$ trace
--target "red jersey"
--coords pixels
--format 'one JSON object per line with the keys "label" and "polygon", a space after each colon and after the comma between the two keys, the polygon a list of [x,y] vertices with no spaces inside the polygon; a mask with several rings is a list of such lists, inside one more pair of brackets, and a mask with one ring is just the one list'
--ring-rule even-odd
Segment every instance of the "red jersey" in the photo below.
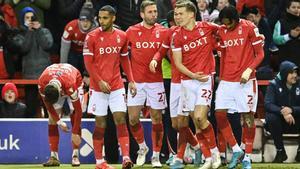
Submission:
{"label": "red jersey", "polygon": [[168,34],[167,39],[163,42],[162,46],[159,51],[159,53],[155,54],[154,59],[161,62],[162,58],[166,55],[167,51],[170,57],[171,63],[171,82],[176,83],[181,83],[181,74],[178,69],[177,69],[173,58],[172,51],[168,50],[170,49],[171,42],[172,40],[172,36],[175,30],[179,28],[180,27],[174,26],[168,29]]}
{"label": "red jersey", "polygon": [[[90,83],[90,88],[91,88],[97,91],[101,91],[100,90],[98,83],[101,79],[106,82],[110,85],[112,91],[119,89],[124,87],[120,72],[120,62],[122,62],[122,58],[126,58],[129,62],[128,55],[128,50],[126,33],[118,29],[115,29],[111,32],[106,32],[101,29],[102,28],[98,28],[88,34],[86,38],[83,53],[86,67],[89,73],[91,78]],[[129,73],[125,72],[127,75],[131,73],[130,69]],[[127,78],[130,79],[130,77]]]}
{"label": "red jersey", "polygon": [[158,64],[156,73],[152,73],[149,68],[149,64],[155,54],[159,49],[164,41],[167,37],[167,29],[162,26],[156,23],[152,28],[148,29],[144,27],[142,23],[137,24],[129,27],[127,31],[127,35],[129,43],[131,50],[131,61],[133,70],[133,74],[135,81],[140,83],[147,82],[162,82],[163,80],[161,66],[161,60]]}
{"label": "red jersey", "polygon": [[77,91],[78,87],[82,86],[82,78],[80,73],[76,68],[69,64],[54,64],[50,66],[49,66],[44,70],[39,79],[38,86],[39,84],[39,90],[42,95],[44,94],[44,88],[48,85],[51,80],[55,79],[59,81],[61,85],[62,90],[62,94],[65,95],[72,96],[73,93]]}
{"label": "red jersey", "polygon": [[[195,27],[190,31],[185,29],[181,27],[174,32],[173,37],[173,41],[171,46],[173,51],[182,51],[182,64],[188,69],[192,72],[202,72],[207,75],[215,73],[215,62],[213,54],[213,50],[215,42],[213,35],[218,29],[218,25],[212,23],[206,22],[196,22]],[[192,79],[185,75],[183,75],[182,79]]]}
{"label": "red jersey", "polygon": [[[251,68],[253,70],[259,65],[262,60],[264,56],[263,50],[264,36],[260,35],[258,29],[252,22],[242,19],[241,18],[239,22],[234,29],[230,31],[226,29],[223,25],[219,30],[219,34],[221,39],[222,48],[224,48],[221,58],[220,79],[223,80],[233,82],[239,82],[241,78],[242,74],[247,68]],[[255,71],[254,71],[249,78],[255,78]]]}
{"label": "red jersey", "polygon": [[85,38],[87,34],[87,32],[84,32],[80,30],[79,25],[79,21],[80,20],[76,19],[71,21],[65,26],[64,32],[62,38],[62,40],[68,43],[71,43],[71,50],[75,51],[79,53],[82,53],[83,49],[83,46]]}

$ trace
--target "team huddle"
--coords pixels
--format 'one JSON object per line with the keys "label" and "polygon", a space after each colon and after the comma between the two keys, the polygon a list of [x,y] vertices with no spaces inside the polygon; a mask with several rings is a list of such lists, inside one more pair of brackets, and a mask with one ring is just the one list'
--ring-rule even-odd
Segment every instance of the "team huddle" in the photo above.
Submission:
{"label": "team huddle", "polygon": [[[140,14],[143,20],[142,22],[132,26],[125,32],[113,27],[116,16],[116,10],[110,6],[105,6],[100,9],[98,15],[99,27],[93,30],[86,35],[83,47],[84,65],[90,76],[90,99],[88,105],[88,113],[95,114],[95,127],[93,135],[93,143],[96,162],[96,169],[113,169],[105,160],[102,153],[106,123],[107,110],[109,106],[112,113],[117,132],[117,137],[121,150],[123,159],[122,168],[129,169],[133,167],[129,152],[129,130],[139,146],[138,155],[136,162],[137,167],[144,165],[149,149],[145,142],[143,129],[140,119],[140,113],[144,105],[150,107],[150,115],[152,122],[152,154],[151,163],[153,168],[162,168],[159,157],[164,133],[162,118],[162,112],[167,106],[161,66],[162,60],[168,51],[172,70],[170,103],[169,108],[173,127],[179,134],[176,158],[170,163],[170,168],[176,169],[184,168],[183,157],[186,146],[188,142],[195,151],[194,166],[200,169],[215,169],[221,166],[220,152],[217,146],[214,130],[207,117],[211,107],[211,102],[215,101],[215,114],[218,129],[232,149],[233,155],[228,165],[230,169],[236,168],[240,159],[244,169],[251,169],[251,156],[255,132],[254,114],[256,110],[257,98],[257,82],[255,76],[255,70],[262,60],[264,56],[263,48],[264,38],[253,23],[239,18],[237,10],[233,6],[225,7],[220,13],[219,18],[223,25],[218,25],[208,22],[196,21],[195,17],[197,9],[193,3],[188,0],[176,1],[174,12],[174,19],[175,25],[170,28],[166,28],[156,23],[157,17],[157,8],[155,2],[146,0],[140,5]],[[67,124],[58,118],[66,98],[72,111],[71,115],[73,152],[72,157],[72,166],[80,166],[78,147],[80,143],[80,128],[82,111],[81,104],[82,80],[79,70],[68,64],[55,64],[50,66],[44,71],[39,80],[39,89],[45,104],[49,112],[49,140],[51,155],[49,160],[43,166],[59,166],[58,149],[59,136],[58,127],[65,131],[69,130]],[[242,144],[238,145],[227,118],[227,114],[235,112],[242,113],[243,127]],[[216,93],[215,100],[212,100],[215,68],[214,50],[218,51],[220,58],[220,81]],[[120,71],[120,65],[128,78],[128,93],[125,90]],[[195,135],[189,127],[189,115],[193,120],[196,130]],[[127,130],[126,119],[128,111],[129,123]]]}

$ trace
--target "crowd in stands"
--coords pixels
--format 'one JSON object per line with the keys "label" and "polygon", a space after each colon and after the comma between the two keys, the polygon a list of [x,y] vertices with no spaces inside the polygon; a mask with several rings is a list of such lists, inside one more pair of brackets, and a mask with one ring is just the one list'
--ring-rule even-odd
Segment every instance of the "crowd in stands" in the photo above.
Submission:
{"label": "crowd in stands", "polygon": [[[143,0],[0,0],[0,79],[14,79],[18,78],[27,79],[38,79],[45,68],[55,62],[69,63],[76,67],[84,77],[84,81],[87,86],[89,82],[88,76],[85,70],[83,61],[82,50],[84,39],[80,40],[80,36],[84,37],[91,30],[99,26],[97,20],[98,10],[105,5],[111,5],[117,10],[115,26],[125,31],[130,26],[142,21],[140,14],[140,5]],[[280,107],[289,104],[298,107],[290,109],[299,111],[300,102],[287,103],[275,102],[278,97],[273,94],[277,92],[276,89],[288,92],[290,88],[282,87],[278,87],[281,81],[287,81],[279,78],[286,78],[291,71],[298,70],[300,63],[299,51],[300,47],[300,0],[190,0],[198,6],[197,20],[201,20],[221,24],[218,19],[219,13],[225,6],[232,5],[236,7],[242,17],[253,22],[258,27],[259,33],[264,35],[265,39],[264,50],[265,56],[263,61],[257,69],[257,79],[270,80],[276,78],[271,82],[271,86],[266,92],[266,107],[267,113],[266,117],[270,123],[276,123],[281,120],[291,124],[290,117],[283,117],[278,119],[277,115],[280,114]],[[1,85],[0,118],[40,117],[40,111],[42,103],[39,94],[37,85],[25,85],[20,89],[24,89],[25,95],[20,99],[18,90],[15,84],[11,83],[6,83],[5,85]],[[176,0],[156,0],[158,11],[158,22],[163,23],[169,20],[168,14],[174,7]],[[285,61],[289,61],[295,64],[283,75],[283,68],[278,66]],[[284,151],[281,140],[276,140],[275,144],[278,151]],[[298,98],[300,94],[300,88],[298,84],[294,89]],[[276,160],[281,163],[286,158],[284,153]],[[272,134],[280,129],[269,127]],[[296,115],[299,120],[299,112],[292,114],[290,112],[285,115]],[[81,34],[78,34],[74,29],[78,29]],[[272,104],[277,104],[276,109]],[[277,72],[282,76],[276,76]],[[279,97],[286,97],[279,94]],[[274,140],[281,136],[276,136]]]}

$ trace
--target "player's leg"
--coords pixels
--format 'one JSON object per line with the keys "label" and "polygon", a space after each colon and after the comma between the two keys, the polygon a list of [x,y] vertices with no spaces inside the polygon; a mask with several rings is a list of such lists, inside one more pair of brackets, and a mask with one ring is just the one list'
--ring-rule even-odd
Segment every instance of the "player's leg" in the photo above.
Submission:
{"label": "player's leg", "polygon": [[244,139],[241,139],[244,141],[245,147],[245,153],[244,157],[242,161],[243,167],[243,169],[251,169],[251,155],[253,150],[253,146],[255,135],[256,128],[254,118],[254,114],[251,112],[247,113],[243,113],[242,115],[243,119],[243,133]]}
{"label": "player's leg", "polygon": [[150,114],[152,122],[152,143],[153,153],[151,161],[152,165],[152,167],[158,168],[162,167],[159,157],[162,145],[163,134],[164,134],[162,119],[162,112],[166,107],[166,98],[165,93],[164,86],[162,82],[157,82],[159,83],[147,83],[146,85],[147,101],[148,106],[150,106]]}
{"label": "player's leg", "polygon": [[[48,113],[49,117],[48,122],[48,138],[50,150],[50,156],[49,160],[45,163],[43,163],[43,165],[44,167],[59,166],[60,164],[58,153],[59,139],[59,135],[58,126],[52,118],[50,113]],[[62,109],[59,109],[55,112],[60,113],[62,112]]]}
{"label": "player's leg", "polygon": [[96,169],[111,169],[114,168],[107,164],[102,154],[104,145],[104,137],[106,125],[106,120],[108,105],[109,94],[106,94],[102,92],[98,92],[93,90],[90,90],[90,98],[88,108],[88,113],[91,113],[95,115],[95,126],[93,134],[93,141],[94,153],[96,161]]}
{"label": "player's leg", "polygon": [[133,164],[130,158],[129,151],[129,136],[126,121],[126,112],[127,110],[125,100],[126,100],[125,95],[125,89],[123,88],[118,90],[117,90],[110,93],[109,104],[110,109],[113,114],[114,122],[116,126],[117,132],[117,136],[118,140],[121,150],[123,158],[122,167],[122,169],[129,169],[133,167]]}
{"label": "player's leg", "polygon": [[145,142],[144,135],[143,127],[140,121],[140,113],[144,105],[146,98],[146,94],[143,88],[144,88],[144,84],[142,83],[136,83],[137,91],[137,93],[135,97],[131,97],[129,94],[127,100],[128,100],[127,107],[128,105],[129,124],[130,130],[134,138],[137,142],[139,146],[139,148],[138,153],[137,151],[138,156],[136,160],[136,165],[140,166],[144,165],[146,158],[146,156],[149,150]]}
{"label": "player's leg", "polygon": [[243,152],[237,143],[237,142],[233,134],[231,126],[227,118],[227,113],[228,109],[232,109],[237,110],[235,101],[234,96],[234,95],[238,95],[236,89],[236,85],[239,85],[232,82],[227,82],[221,81],[216,92],[216,102],[215,100],[216,106],[216,110],[215,115],[217,123],[218,130],[220,130],[220,131],[226,140],[229,144],[233,151],[233,157],[229,165],[229,168],[235,168],[236,165],[238,160],[243,154]]}

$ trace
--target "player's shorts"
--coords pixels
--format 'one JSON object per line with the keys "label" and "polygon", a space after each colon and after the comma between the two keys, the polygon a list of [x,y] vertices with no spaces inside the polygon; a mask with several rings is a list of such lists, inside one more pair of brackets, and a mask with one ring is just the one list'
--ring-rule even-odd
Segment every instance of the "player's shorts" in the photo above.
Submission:
{"label": "player's shorts", "polygon": [[178,112],[180,113],[178,114],[187,116],[192,110],[193,112],[196,105],[201,105],[210,106],[213,92],[212,90],[213,88],[213,81],[212,76],[209,76],[209,80],[206,82],[201,82],[197,80],[182,80],[181,85],[181,104],[181,110],[183,110]]}
{"label": "player's shorts", "polygon": [[235,110],[233,111],[228,111],[228,113],[232,113],[236,112],[243,113],[252,112],[256,112],[258,98],[257,89],[257,80],[255,79],[251,79],[245,84],[240,84],[240,82],[230,82],[221,80],[218,87],[216,92],[215,109],[224,109]]}
{"label": "player's shorts", "polygon": [[[72,104],[71,98],[68,96],[67,95],[59,97],[58,101],[57,102],[53,104],[53,106],[55,110],[62,109],[64,105],[64,104],[66,100],[70,109],[70,113],[72,113],[74,110],[74,108]],[[81,104],[82,104],[84,100],[83,101],[84,97],[83,98],[84,91],[82,87],[79,87],[78,90],[78,96]]]}
{"label": "player's shorts", "polygon": [[125,89],[123,88],[119,89],[111,92],[112,93],[108,94],[101,92],[96,91],[92,89],[90,89],[90,98],[88,106],[88,113],[91,113],[97,116],[106,116],[108,112],[108,105],[112,113],[117,112],[126,112],[127,110],[126,103],[125,99],[126,101]]}
{"label": "player's shorts", "polygon": [[151,107],[153,109],[165,109],[167,106],[165,91],[164,87],[163,82],[158,82],[154,83],[136,83],[137,93],[135,97],[133,97],[130,95],[129,94],[127,99],[128,101],[127,105],[130,106],[143,106],[145,103],[146,100],[146,105]]}
{"label": "player's shorts", "polygon": [[170,92],[170,103],[169,107],[170,111],[170,116],[171,118],[176,117],[177,117],[178,113],[178,111],[181,111],[181,109],[179,110],[180,95],[181,89],[181,84],[179,83],[171,83]]}

